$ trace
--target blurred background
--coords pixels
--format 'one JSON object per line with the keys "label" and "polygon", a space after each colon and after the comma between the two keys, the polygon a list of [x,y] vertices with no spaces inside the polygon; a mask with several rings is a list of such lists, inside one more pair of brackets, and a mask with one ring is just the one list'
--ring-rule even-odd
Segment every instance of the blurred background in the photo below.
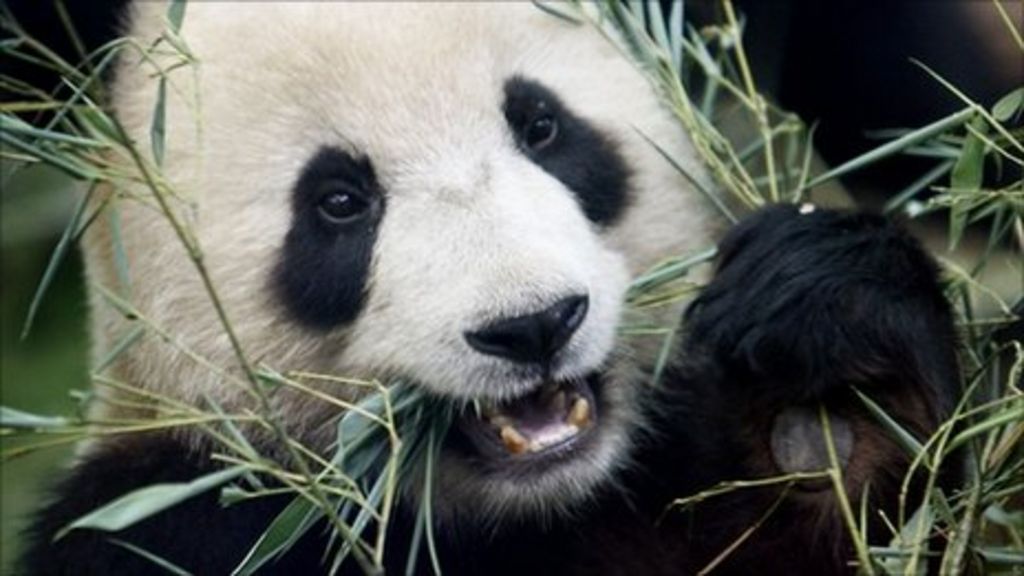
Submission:
{"label": "blurred background", "polygon": [[[961,109],[962,104],[908,60],[913,57],[925,63],[986,107],[1024,82],[1024,59],[991,3],[971,0],[890,0],[882,4],[854,0],[736,0],[745,18],[745,39],[758,83],[776,98],[781,107],[797,112],[807,123],[819,122],[815,140],[823,160],[834,165],[878,145],[873,129],[918,127]],[[39,311],[32,331],[23,339],[21,333],[34,292],[80,191],[62,175],[46,168],[19,168],[4,160],[0,167],[0,404],[39,414],[72,414],[78,406],[70,392],[88,387],[88,347],[82,265],[74,250],[63,261]],[[8,460],[0,464],[0,566],[6,567],[17,546],[16,529],[71,453],[66,446]],[[936,164],[934,159],[899,157],[843,180],[850,195],[861,205],[876,207]],[[65,55],[74,54],[50,0],[8,0],[2,3],[27,30]],[[86,44],[96,46],[115,24],[106,4],[116,10],[124,1],[109,2],[67,2],[68,10]],[[1020,264],[1008,250],[994,263],[992,283],[1014,301],[1021,282]],[[2,61],[3,73],[47,89],[57,85],[55,78],[22,62]],[[946,218],[939,214],[912,224],[935,251],[945,251]],[[690,1],[685,5],[686,16],[696,25],[720,21],[718,1]],[[960,249],[966,255],[981,248],[984,226],[976,235],[967,237]],[[1021,2],[1003,3],[1019,30],[1024,28]],[[1009,166],[1000,178],[1021,179],[1020,171]],[[4,450],[14,447],[11,441],[3,441]]]}

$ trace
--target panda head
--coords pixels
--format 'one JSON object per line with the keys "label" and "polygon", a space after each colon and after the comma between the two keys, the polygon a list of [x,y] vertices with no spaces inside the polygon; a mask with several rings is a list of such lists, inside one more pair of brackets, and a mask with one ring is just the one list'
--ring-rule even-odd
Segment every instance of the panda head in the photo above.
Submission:
{"label": "panda head", "polygon": [[[282,371],[293,369],[366,378],[407,380],[460,407],[480,406],[458,418],[439,457],[438,507],[455,512],[526,515],[565,508],[593,493],[627,461],[632,437],[640,426],[643,346],[620,335],[629,320],[622,303],[631,278],[665,257],[708,246],[709,215],[689,183],[646,140],[650,139],[677,158],[696,158],[641,74],[615,46],[589,25],[573,25],[524,2],[504,4],[230,3],[190,3],[181,33],[196,63],[170,73],[163,172],[175,192],[171,205],[193,227],[225,309],[250,359]],[[175,337],[176,347],[149,338],[118,358],[119,376],[156,392],[199,403],[210,397],[227,409],[244,409],[250,399],[242,385],[194,360],[196,354],[218,366],[234,366],[232,348],[180,242],[140,188],[141,202],[122,202],[119,234],[129,263],[131,299],[150,320]],[[152,62],[128,55],[117,70],[112,91],[116,113],[137,142],[148,142],[157,90]],[[283,390],[273,396],[291,434],[322,448],[332,439],[337,408],[306,394]],[[85,244],[91,279],[110,287],[124,282],[111,254],[111,230],[95,229]],[[166,6],[145,2],[131,8],[129,32],[146,46],[162,33]],[[121,316],[99,302],[93,307],[97,347],[108,350],[125,330]],[[355,389],[325,386],[324,392],[354,397]],[[684,168],[700,179],[695,160]]]}

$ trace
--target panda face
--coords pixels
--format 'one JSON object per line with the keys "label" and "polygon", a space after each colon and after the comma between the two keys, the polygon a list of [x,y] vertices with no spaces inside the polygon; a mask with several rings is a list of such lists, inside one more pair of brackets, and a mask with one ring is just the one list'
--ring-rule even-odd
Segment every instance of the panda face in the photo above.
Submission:
{"label": "panda face", "polygon": [[[198,59],[196,74],[175,76],[169,105],[165,173],[183,194],[220,295],[250,356],[277,368],[411,381],[465,409],[440,455],[439,506],[455,513],[526,514],[566,507],[588,495],[627,460],[631,435],[640,424],[636,400],[644,361],[642,348],[618,336],[625,320],[622,302],[631,277],[666,256],[707,246],[708,215],[688,183],[643,139],[647,136],[678,157],[693,157],[640,74],[616,49],[589,26],[572,26],[526,3],[445,5],[342,3],[190,3],[182,35]],[[123,233],[135,275],[134,302],[153,319],[214,362],[230,363],[230,351],[188,263],[159,218],[146,208],[125,206]],[[152,344],[143,344],[120,367],[124,376],[162,392],[193,400],[208,394],[227,407],[244,406],[245,394]],[[128,61],[119,69],[114,90],[118,115],[141,141],[147,136],[156,84],[144,65]],[[314,399],[285,392],[275,397],[291,431],[316,446],[329,442],[336,411]],[[132,17],[132,34],[150,40],[161,30],[162,7],[139,2]],[[98,240],[85,243],[91,274],[102,279],[115,273]],[[100,346],[117,332],[118,320],[96,310]]]}

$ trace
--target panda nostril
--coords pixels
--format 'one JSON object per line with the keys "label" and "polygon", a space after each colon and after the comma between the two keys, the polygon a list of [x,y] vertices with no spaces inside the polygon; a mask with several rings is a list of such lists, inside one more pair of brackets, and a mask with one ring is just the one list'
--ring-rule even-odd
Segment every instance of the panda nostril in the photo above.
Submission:
{"label": "panda nostril", "polygon": [[589,304],[589,298],[585,295],[580,296],[573,296],[561,301],[551,308],[557,315],[557,321],[561,329],[565,331],[570,335],[581,325],[587,313]]}
{"label": "panda nostril", "polygon": [[590,299],[585,295],[575,295],[563,299],[540,312],[498,320],[479,330],[466,332],[465,337],[469,345],[478,351],[488,355],[497,356],[521,363],[548,364],[556,353],[563,348],[586,318]]}

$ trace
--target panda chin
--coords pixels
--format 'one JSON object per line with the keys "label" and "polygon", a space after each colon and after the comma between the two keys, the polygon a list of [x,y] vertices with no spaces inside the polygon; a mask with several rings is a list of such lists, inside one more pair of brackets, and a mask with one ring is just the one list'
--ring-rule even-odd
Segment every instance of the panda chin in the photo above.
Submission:
{"label": "panda chin", "polygon": [[478,403],[476,409],[467,410],[456,422],[455,433],[459,436],[464,449],[478,459],[486,461],[494,468],[507,468],[511,471],[526,473],[538,466],[545,466],[579,456],[592,441],[598,428],[601,396],[601,375],[595,372],[581,378],[545,382],[527,393],[512,399],[496,402]]}

